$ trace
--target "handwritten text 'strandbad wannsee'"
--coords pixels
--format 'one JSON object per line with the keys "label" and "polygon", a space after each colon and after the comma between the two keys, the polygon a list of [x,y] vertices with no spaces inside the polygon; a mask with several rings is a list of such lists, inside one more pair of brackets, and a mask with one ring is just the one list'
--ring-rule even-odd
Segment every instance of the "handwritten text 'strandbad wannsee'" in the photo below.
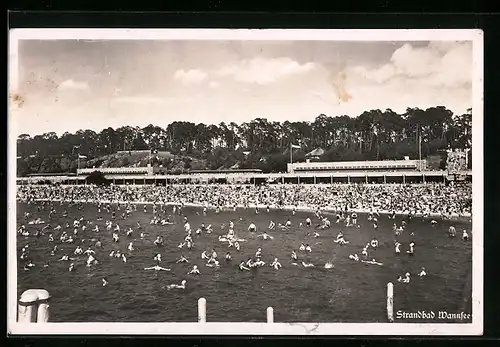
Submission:
{"label": "handwritten text 'strandbad wannsee'", "polygon": [[452,313],[445,311],[417,311],[409,312],[401,310],[396,311],[396,319],[426,319],[449,320],[471,320],[471,314],[463,312],[456,313]]}

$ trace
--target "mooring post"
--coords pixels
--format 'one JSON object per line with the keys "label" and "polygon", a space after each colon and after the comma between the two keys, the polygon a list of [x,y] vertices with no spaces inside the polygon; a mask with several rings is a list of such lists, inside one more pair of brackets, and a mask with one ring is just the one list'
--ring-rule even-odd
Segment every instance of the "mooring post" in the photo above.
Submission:
{"label": "mooring post", "polygon": [[204,298],[200,298],[198,301],[198,322],[201,323],[205,323],[206,321],[206,299]]}
{"label": "mooring post", "polygon": [[274,312],[273,307],[268,307],[267,310],[267,323],[274,323]]}
{"label": "mooring post", "polygon": [[18,303],[18,322],[23,323],[45,323],[49,321],[49,307],[48,300],[50,299],[50,295],[47,290],[39,289],[27,289],[21,296]]}
{"label": "mooring post", "polygon": [[393,298],[394,294],[393,283],[391,282],[390,281],[387,285],[387,315],[389,323],[394,321],[394,315]]}

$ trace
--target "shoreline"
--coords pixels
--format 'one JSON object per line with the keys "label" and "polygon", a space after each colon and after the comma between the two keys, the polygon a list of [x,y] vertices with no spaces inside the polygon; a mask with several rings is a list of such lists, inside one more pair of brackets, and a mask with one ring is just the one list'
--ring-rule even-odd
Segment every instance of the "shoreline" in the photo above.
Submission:
{"label": "shoreline", "polygon": [[[89,200],[79,199],[75,200],[63,199],[51,199],[45,198],[43,199],[34,199],[34,201],[69,202],[92,204],[96,204],[97,202],[105,204],[119,204],[124,205],[128,204],[135,205],[159,205],[174,206],[183,205],[184,207],[205,208],[212,210],[214,210],[218,207],[200,203],[166,202],[138,201],[114,201],[101,199],[99,200]],[[472,215],[470,214],[459,215],[455,214],[450,217],[443,218],[441,214],[437,213],[421,214],[423,213],[415,213],[414,217],[427,219],[434,218],[438,218],[442,220],[449,220],[470,222]],[[285,205],[280,207],[271,205],[268,205],[270,210],[290,211],[305,212],[315,213],[316,208],[304,206],[299,206]],[[236,208],[245,209],[253,209],[266,210],[268,206],[262,204],[253,204],[249,206],[238,204],[237,203]],[[371,211],[368,209],[356,208],[348,209],[349,213],[367,214]],[[320,210],[329,214],[336,213],[338,210],[332,207],[327,207],[325,208],[321,208]],[[381,215],[391,215],[392,211],[382,210],[376,210]],[[395,216],[404,216],[409,214],[407,212],[401,211],[396,211]],[[222,210],[232,210],[234,205],[230,206],[222,206]],[[22,202],[26,203],[27,202],[16,198],[16,202]]]}

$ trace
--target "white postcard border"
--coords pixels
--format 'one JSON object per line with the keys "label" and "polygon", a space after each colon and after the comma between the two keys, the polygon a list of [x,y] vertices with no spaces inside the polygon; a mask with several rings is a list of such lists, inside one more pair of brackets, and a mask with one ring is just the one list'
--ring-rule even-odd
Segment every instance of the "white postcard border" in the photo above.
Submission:
{"label": "white postcard border", "polygon": [[8,302],[7,313],[8,333],[15,335],[78,334],[132,335],[359,335],[385,335],[389,336],[408,335],[428,336],[453,335],[481,335],[483,331],[483,124],[483,31],[478,29],[372,30],[332,30],[316,29],[312,30],[278,29],[12,29],[9,33],[9,90],[11,94],[17,92],[18,72],[18,40],[206,40],[256,40],[269,41],[273,40],[350,41],[473,41],[473,47],[473,101],[472,105],[473,117],[472,133],[473,173],[473,210],[472,253],[473,259],[472,284],[472,323],[458,324],[445,323],[433,324],[379,323],[198,323],[195,316],[192,323],[62,323],[24,324],[16,322],[17,310],[17,269],[16,244],[16,134],[15,123],[9,120],[15,116],[16,110],[9,102],[8,123],[8,225],[7,236],[8,264]]}

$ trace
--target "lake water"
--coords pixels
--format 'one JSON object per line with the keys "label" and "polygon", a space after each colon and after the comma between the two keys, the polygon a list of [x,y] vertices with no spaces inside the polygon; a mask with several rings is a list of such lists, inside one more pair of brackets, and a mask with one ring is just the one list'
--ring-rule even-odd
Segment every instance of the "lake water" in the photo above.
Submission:
{"label": "lake water", "polygon": [[[182,215],[170,216],[175,225],[149,225],[153,213],[150,204],[145,214],[142,205],[126,220],[117,219],[122,235],[129,226],[135,229],[138,220],[150,235],[143,241],[136,230],[133,236],[135,250],[130,255],[126,248],[130,240],[123,234],[118,245],[113,243],[104,223],[110,216],[103,210],[103,221],[96,221],[97,207],[88,203],[81,211],[75,206],[56,203],[58,215],[49,223],[53,226],[68,223],[82,216],[100,227],[100,234],[92,232],[93,225],[78,233],[75,244],[61,244],[54,231],[55,242],[49,242],[47,234],[38,238],[18,236],[18,259],[23,246],[29,243],[30,255],[36,265],[31,271],[23,271],[24,261],[18,260],[18,294],[29,288],[43,288],[51,293],[51,322],[197,322],[197,300],[203,296],[207,301],[207,322],[266,322],[266,307],[274,307],[274,322],[386,322],[386,287],[388,282],[394,282],[394,310],[441,310],[471,313],[471,291],[472,243],[460,240],[461,229],[471,230],[470,222],[440,221],[433,227],[428,220],[418,218],[410,221],[406,231],[398,239],[403,245],[399,257],[394,252],[393,223],[401,224],[402,217],[391,220],[386,216],[379,217],[378,230],[374,230],[366,215],[359,215],[360,229],[334,223],[335,216],[331,215],[332,227],[316,238],[305,236],[310,229],[298,224],[310,216],[314,225],[319,222],[312,213],[283,211],[261,211],[257,216],[254,210],[223,211],[218,214],[211,210],[205,217],[199,208],[183,209],[194,231],[203,223],[212,225],[215,232],[194,237],[195,247],[189,250],[176,247],[184,238]],[[78,243],[85,249],[93,243],[89,238],[100,238],[104,246],[100,249],[95,248],[100,265],[89,268],[85,266],[85,255],[75,261],[76,271],[68,271],[69,262],[58,261],[64,253],[72,254]],[[247,272],[238,270],[239,262],[253,256],[261,246],[264,260],[269,264],[276,256],[283,266],[279,271],[268,266]],[[237,236],[246,239],[239,252],[218,241],[217,236],[227,231],[220,228],[221,222],[226,224],[234,219]],[[18,225],[25,224],[31,233],[43,226],[27,225],[22,213],[29,211],[32,219],[39,217],[48,221],[48,206],[38,212],[35,204],[17,203]],[[362,247],[375,236],[380,246],[368,255],[384,266],[370,265],[350,260],[348,256],[356,253],[361,257]],[[289,218],[292,223],[291,229],[268,231],[275,239],[265,241],[256,236],[266,230],[270,220],[283,223]],[[221,264],[219,269],[207,267],[201,259],[201,251],[217,250]],[[172,268],[171,272],[143,271],[145,267],[154,266],[153,255],[162,253],[162,266]],[[314,263],[316,268],[305,268],[292,265],[291,250],[296,250],[300,258]],[[127,255],[127,263],[109,256],[110,251],[119,249]],[[412,281],[406,285],[395,280],[407,271],[412,274]],[[341,229],[349,245],[341,246],[333,242]],[[180,284],[183,279],[187,281],[186,289],[165,290],[167,284]],[[297,251],[301,242],[310,244],[313,250],[310,255]],[[166,243],[162,249],[153,245],[156,235],[163,235]],[[451,223],[457,228],[457,238],[449,238],[446,233]],[[410,240],[415,242],[415,254],[411,257],[405,254]],[[200,268],[201,276],[186,275],[195,263]],[[175,264],[181,253],[190,259],[188,264]],[[256,234],[246,231],[251,221],[259,228]],[[224,255],[229,250],[233,257],[232,262],[224,262]],[[417,275],[422,267],[426,268],[427,276],[421,279]],[[55,256],[49,255],[55,243],[59,248]],[[325,262],[333,262],[334,268],[324,269]],[[103,288],[102,280],[105,276],[109,284]],[[60,217],[65,208],[69,213],[67,217]],[[173,214],[170,206],[167,214]],[[66,231],[72,235],[72,227]]]}

